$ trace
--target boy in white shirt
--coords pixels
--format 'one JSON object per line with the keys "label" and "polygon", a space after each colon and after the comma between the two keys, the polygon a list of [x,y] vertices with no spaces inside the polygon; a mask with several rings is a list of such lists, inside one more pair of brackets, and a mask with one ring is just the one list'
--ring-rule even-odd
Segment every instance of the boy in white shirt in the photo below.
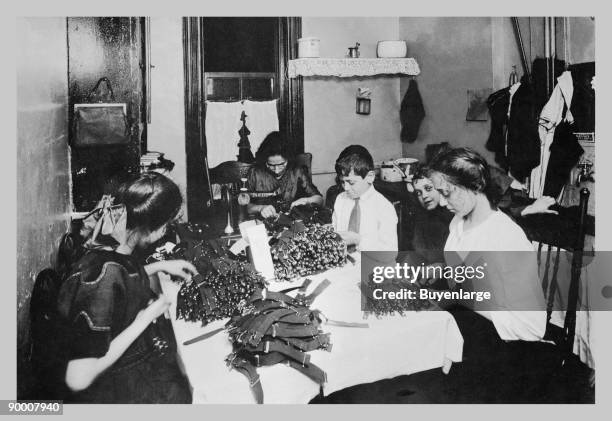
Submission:
{"label": "boy in white shirt", "polygon": [[379,251],[397,251],[398,247],[397,234],[397,214],[392,204],[372,186],[375,178],[373,159],[371,155],[365,148],[359,148],[355,152],[348,154],[341,153],[335,167],[338,178],[344,190],[335,200],[332,222],[334,228],[349,245],[354,245],[358,250]]}

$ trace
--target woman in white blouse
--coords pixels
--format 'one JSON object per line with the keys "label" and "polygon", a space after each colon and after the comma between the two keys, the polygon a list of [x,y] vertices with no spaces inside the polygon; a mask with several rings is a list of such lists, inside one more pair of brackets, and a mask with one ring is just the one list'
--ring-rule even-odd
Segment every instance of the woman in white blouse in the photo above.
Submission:
{"label": "woman in white blouse", "polygon": [[[475,303],[472,309],[486,318],[489,322],[475,315],[466,317],[471,321],[462,324],[458,321],[465,338],[464,361],[473,357],[477,360],[491,359],[497,363],[491,366],[519,364],[527,371],[533,371],[533,367],[542,366],[540,356],[550,357],[551,344],[541,342],[546,328],[545,300],[538,274],[537,260],[533,247],[522,230],[509,216],[498,210],[495,204],[495,190],[491,184],[488,164],[478,153],[467,148],[455,148],[436,156],[430,165],[431,171],[430,177],[435,187],[440,193],[440,205],[445,206],[455,215],[449,226],[449,235],[445,245],[445,252],[457,252],[456,256],[467,265],[480,259],[480,263],[486,262],[485,276],[483,280],[473,280],[475,289],[491,291],[490,303]],[[470,338],[484,339],[485,348],[469,343]],[[513,367],[513,374],[520,372],[520,367]],[[504,396],[504,399],[512,400],[512,396]],[[468,355],[472,349],[476,355]]]}
{"label": "woman in white blouse", "polygon": [[450,224],[448,237],[445,246],[445,252],[456,251],[465,256],[469,252],[477,252],[487,264],[484,282],[491,289],[492,301],[487,310],[479,312],[485,317],[492,321],[501,339],[536,341],[543,338],[546,325],[545,301],[539,278],[536,258],[533,247],[520,227],[508,216],[495,207],[494,190],[491,186],[489,168],[487,162],[475,152],[466,148],[455,148],[437,157],[431,165],[432,171],[431,178],[435,188],[440,192],[440,205],[445,206],[455,215]]}

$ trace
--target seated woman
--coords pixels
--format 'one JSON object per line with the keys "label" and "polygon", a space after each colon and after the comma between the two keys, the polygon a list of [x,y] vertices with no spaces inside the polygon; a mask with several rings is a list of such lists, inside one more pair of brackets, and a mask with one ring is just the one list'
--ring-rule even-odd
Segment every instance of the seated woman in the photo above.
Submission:
{"label": "seated woman", "polygon": [[174,352],[164,352],[166,343],[156,327],[164,320],[157,321],[169,308],[170,302],[165,296],[156,297],[150,286],[149,275],[160,272],[187,279],[197,271],[191,263],[181,260],[163,261],[143,266],[131,255],[138,249],[142,249],[163,237],[168,224],[178,215],[182,200],[178,187],[162,174],[150,173],[120,187],[115,203],[120,204],[114,223],[103,217],[99,224],[110,223],[113,227],[101,227],[102,232],[111,230],[118,243],[115,247],[91,249],[74,265],[59,294],[58,309],[65,322],[70,340],[66,341],[65,355],[68,361],[65,377],[66,384],[73,394],[68,401],[87,403],[191,403],[191,396],[188,383],[179,370]]}
{"label": "seated woman", "polygon": [[[547,378],[543,370],[552,366],[554,358],[550,358],[552,345],[541,342],[546,328],[545,300],[538,274],[537,262],[533,247],[522,230],[509,216],[497,209],[495,195],[498,191],[492,183],[488,164],[479,154],[467,148],[459,148],[449,150],[435,157],[431,163],[431,181],[440,195],[440,205],[444,206],[454,214],[444,248],[445,252],[457,251],[462,258],[473,260],[473,255],[484,256],[486,277],[473,283],[485,282],[491,293],[491,302],[480,307],[476,302],[472,309],[485,318],[475,319],[460,312],[454,313],[465,340],[464,356],[467,363],[472,361],[491,376],[496,385],[503,383],[511,387],[503,398],[509,401],[516,399],[529,399],[534,396],[518,395],[532,389],[539,381]],[[509,376],[500,382],[500,376]],[[488,357],[491,364],[485,364]]]}
{"label": "seated woman", "polygon": [[[254,194],[247,208],[249,213],[258,214],[265,218],[275,216],[280,209],[276,208],[273,203],[280,201],[293,207],[298,205],[313,204],[321,205],[323,201],[322,195],[314,185],[306,168],[295,164],[287,142],[279,132],[271,132],[263,141],[256,154],[256,164],[250,171],[248,177],[249,188]],[[259,193],[263,197],[257,197]]]}

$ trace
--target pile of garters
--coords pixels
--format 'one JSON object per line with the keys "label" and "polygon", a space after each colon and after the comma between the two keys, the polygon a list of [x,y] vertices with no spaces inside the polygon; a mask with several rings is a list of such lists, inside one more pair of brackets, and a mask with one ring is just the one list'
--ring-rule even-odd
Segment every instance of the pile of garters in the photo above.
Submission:
{"label": "pile of garters", "polygon": [[322,225],[317,222],[306,223],[299,219],[295,220],[289,215],[281,214],[277,219],[266,221],[266,227],[272,236],[270,247],[275,270],[275,276],[278,281],[288,281],[298,277],[306,276],[346,264],[347,256],[346,244],[330,225]]}
{"label": "pile of garters", "polygon": [[198,241],[188,240],[180,243],[170,251],[162,255],[157,255],[156,259],[183,259],[192,262],[199,273],[188,282],[183,282],[178,293],[177,301],[176,318],[192,322],[201,321],[203,325],[235,315],[241,305],[255,292],[265,287],[266,283],[263,277],[255,271],[250,263],[229,257],[225,249],[219,246],[213,241]]}

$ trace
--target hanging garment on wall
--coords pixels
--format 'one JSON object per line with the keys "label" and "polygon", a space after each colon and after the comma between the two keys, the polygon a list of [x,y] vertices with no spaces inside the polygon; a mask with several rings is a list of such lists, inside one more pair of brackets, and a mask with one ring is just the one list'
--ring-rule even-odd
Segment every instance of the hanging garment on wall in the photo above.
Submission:
{"label": "hanging garment on wall", "polygon": [[261,101],[244,100],[244,110],[246,114],[246,124],[250,131],[249,138],[251,147],[251,151],[255,154],[260,145],[266,136],[271,132],[279,130],[279,124],[277,102],[279,100]]}
{"label": "hanging garment on wall", "polygon": [[541,145],[540,164],[531,172],[530,197],[537,198],[543,195],[557,197],[566,181],[570,171],[576,163],[583,151],[572,132],[574,119],[570,110],[573,96],[573,82],[571,73],[566,70],[557,80],[558,82],[549,100],[541,111],[539,121],[539,133]]}
{"label": "hanging garment on wall", "polygon": [[235,161],[238,153],[238,142],[240,138],[239,133],[242,123],[240,119],[243,106],[240,101],[232,102],[220,102],[206,101],[205,131],[207,151],[208,164],[210,168],[215,167],[221,163],[227,161]]}
{"label": "hanging garment on wall", "polygon": [[491,131],[486,144],[487,149],[495,153],[495,160],[500,167],[507,171],[509,165],[506,152],[506,135],[510,95],[509,88],[505,88],[491,94],[487,100],[487,104],[491,118]]}
{"label": "hanging garment on wall", "polygon": [[509,105],[507,115],[508,119],[510,116],[511,110],[513,97],[516,92],[520,87],[521,86],[521,82],[519,82],[514,84],[509,87],[509,94],[510,96],[509,101]]}
{"label": "hanging garment on wall", "polygon": [[507,143],[507,154],[509,162],[509,172],[518,182],[523,182],[527,176],[529,176],[532,169],[539,164],[540,152],[540,142],[538,132],[538,121],[539,111],[535,100],[533,87],[524,77],[519,87],[513,95],[510,107],[510,115],[508,120]]}
{"label": "hanging garment on wall", "polygon": [[586,62],[569,66],[572,76],[574,91],[571,107],[571,111],[575,121],[574,132],[595,132],[595,91],[592,85],[592,82],[595,75],[595,62]]}
{"label": "hanging garment on wall", "polygon": [[538,112],[540,111],[549,100],[549,92],[551,92],[554,86],[551,86],[549,91],[547,91],[547,76],[551,68],[554,68],[554,76],[551,81],[553,84],[557,79],[566,70],[565,61],[551,58],[537,58],[533,61],[531,74],[535,98]]}
{"label": "hanging garment on wall", "polygon": [[512,86],[513,95],[511,95],[511,88],[505,88],[494,93],[488,98],[487,103],[492,121],[491,132],[486,144],[487,148],[496,153],[496,161],[503,169],[508,171],[516,180],[523,181],[530,173],[531,169],[539,164],[539,153],[540,143],[537,128],[537,116],[535,100],[532,87],[524,77],[519,86]]}
{"label": "hanging garment on wall", "polygon": [[541,145],[540,164],[532,170],[530,186],[530,197],[535,198],[541,197],[544,191],[545,177],[547,170],[550,157],[550,148],[553,142],[556,128],[564,118],[573,122],[573,118],[570,112],[565,113],[565,109],[571,106],[573,91],[572,80],[569,72],[565,72],[562,76],[557,79],[558,83],[545,106],[543,108],[540,114],[539,125],[539,133]]}
{"label": "hanging garment on wall", "polygon": [[401,104],[400,112],[401,130],[401,141],[407,143],[411,143],[416,140],[421,123],[425,116],[425,112],[416,80],[412,79],[409,85]]}
{"label": "hanging garment on wall", "polygon": [[559,199],[565,186],[569,179],[570,172],[578,162],[584,151],[574,134],[574,126],[568,122],[564,121],[555,130],[553,142],[550,148],[550,157],[546,173],[544,189],[541,195],[553,197]]}

